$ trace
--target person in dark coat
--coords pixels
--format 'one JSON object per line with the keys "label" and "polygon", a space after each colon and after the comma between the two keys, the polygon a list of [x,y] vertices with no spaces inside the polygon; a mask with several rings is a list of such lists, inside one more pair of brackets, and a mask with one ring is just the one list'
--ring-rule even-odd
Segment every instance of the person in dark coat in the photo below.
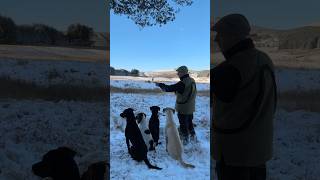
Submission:
{"label": "person in dark coat", "polygon": [[253,41],[249,38],[250,30],[250,26],[248,21],[243,15],[237,14],[230,14],[220,19],[212,28],[216,33],[215,40],[224,56],[226,60],[210,70],[211,76],[211,96],[213,100],[211,107],[212,115],[212,133],[211,142],[213,159],[216,160],[216,172],[219,180],[266,180],[266,162],[272,158],[273,140],[273,121],[276,108],[276,86],[273,63],[267,54],[255,48]]}
{"label": "person in dark coat", "polygon": [[182,141],[184,145],[188,144],[189,140],[189,136],[192,141],[196,142],[197,141],[193,123],[193,114],[195,111],[195,106],[196,94],[197,92],[195,80],[191,77],[189,75],[188,68],[185,66],[181,66],[176,70],[178,75],[180,79],[180,81],[175,84],[171,85],[167,85],[163,83],[156,83],[156,85],[160,87],[163,91],[168,92],[175,92],[176,96],[175,110],[177,111],[180,127],[179,129],[182,136]]}

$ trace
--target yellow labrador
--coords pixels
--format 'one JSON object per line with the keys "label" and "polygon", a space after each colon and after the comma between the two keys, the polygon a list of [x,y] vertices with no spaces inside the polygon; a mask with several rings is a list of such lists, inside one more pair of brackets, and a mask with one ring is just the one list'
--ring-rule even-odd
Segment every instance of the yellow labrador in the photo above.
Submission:
{"label": "yellow labrador", "polygon": [[182,145],[178,131],[176,127],[176,125],[173,119],[173,115],[175,112],[175,110],[167,107],[163,109],[163,113],[167,114],[166,115],[165,138],[166,136],[166,149],[170,156],[174,159],[179,161],[183,167],[188,168],[195,168],[195,166],[194,165],[185,163],[182,159],[183,146]]}

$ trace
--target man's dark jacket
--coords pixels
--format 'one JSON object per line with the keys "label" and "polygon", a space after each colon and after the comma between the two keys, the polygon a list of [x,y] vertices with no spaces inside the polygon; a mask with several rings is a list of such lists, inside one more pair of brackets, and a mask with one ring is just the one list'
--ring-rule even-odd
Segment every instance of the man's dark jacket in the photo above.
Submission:
{"label": "man's dark jacket", "polygon": [[180,81],[175,84],[171,85],[166,85],[162,83],[159,84],[160,88],[165,91],[168,92],[175,92],[176,96],[176,100],[175,107],[176,110],[179,114],[190,115],[195,111],[195,103],[197,91],[196,86],[195,80],[188,75],[190,74],[186,74],[180,78]]}
{"label": "man's dark jacket", "polygon": [[276,85],[274,75],[274,67],[272,62],[268,55],[260,51],[255,48],[251,39],[247,39],[240,42],[223,54],[227,60],[211,70],[211,95],[213,100],[212,105],[213,119],[211,145],[214,160],[221,160],[223,158],[227,165],[241,166],[256,166],[264,163],[272,158],[273,128],[273,121],[276,105]]}

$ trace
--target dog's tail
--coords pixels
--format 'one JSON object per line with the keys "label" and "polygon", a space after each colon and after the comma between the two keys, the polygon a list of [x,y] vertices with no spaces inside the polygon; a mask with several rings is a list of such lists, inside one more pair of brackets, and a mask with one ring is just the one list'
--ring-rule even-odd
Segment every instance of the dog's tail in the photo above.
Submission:
{"label": "dog's tail", "polygon": [[151,165],[148,159],[146,157],[144,160],[145,164],[149,167],[147,168],[160,170],[163,169],[156,166]]}
{"label": "dog's tail", "polygon": [[195,168],[195,166],[191,164],[185,163],[180,157],[180,160],[179,160],[183,167],[188,168]]}

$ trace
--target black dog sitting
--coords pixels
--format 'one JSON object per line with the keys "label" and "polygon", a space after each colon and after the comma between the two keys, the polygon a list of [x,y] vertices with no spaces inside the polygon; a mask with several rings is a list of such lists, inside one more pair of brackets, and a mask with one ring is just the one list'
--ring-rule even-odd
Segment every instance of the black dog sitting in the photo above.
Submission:
{"label": "black dog sitting", "polygon": [[[132,112],[135,111],[131,108],[128,108],[123,111],[120,115],[121,117],[126,119],[127,122],[126,126],[125,131],[126,142],[129,154],[130,154],[133,159],[139,162],[143,160],[148,167],[148,168],[153,169],[161,170],[163,168],[161,168],[151,165],[147,157],[147,151],[148,153],[147,147],[144,141],[141,133],[136,122],[134,113]],[[129,146],[131,142],[132,146]]]}
{"label": "black dog sitting", "polygon": [[159,110],[160,112],[160,107],[156,106],[151,106],[150,109],[152,113],[151,117],[149,121],[149,129],[151,133],[153,139],[156,145],[161,144],[157,141],[159,141],[159,122],[160,124],[158,114]]}
{"label": "black dog sitting", "polygon": [[57,149],[51,150],[43,156],[42,161],[36,163],[32,166],[32,170],[34,174],[43,178],[48,177],[54,178],[52,179],[54,180],[80,180],[80,175],[78,167],[76,163],[73,159],[76,153],[76,152],[66,147],[60,147]]}

